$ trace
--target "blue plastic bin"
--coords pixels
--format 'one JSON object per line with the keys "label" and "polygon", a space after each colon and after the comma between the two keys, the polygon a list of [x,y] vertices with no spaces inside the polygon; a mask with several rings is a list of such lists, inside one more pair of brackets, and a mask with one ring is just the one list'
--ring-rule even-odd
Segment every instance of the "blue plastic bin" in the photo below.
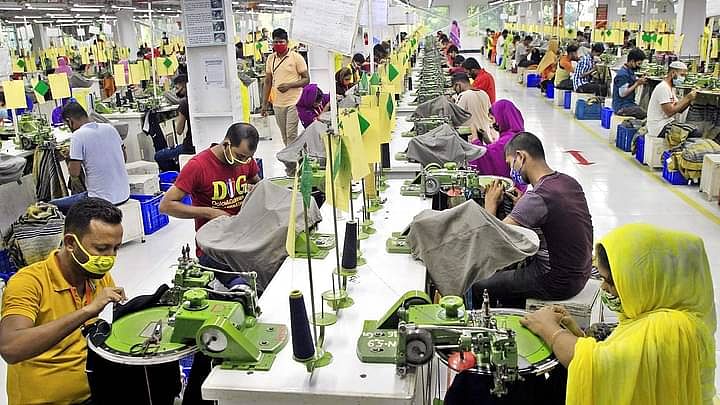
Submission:
{"label": "blue plastic bin", "polygon": [[662,175],[664,179],[673,185],[687,185],[687,181],[681,173],[680,171],[674,170],[669,170],[667,162],[671,155],[670,151],[665,151],[662,156],[663,170]]}
{"label": "blue plastic bin", "polygon": [[264,177],[263,161],[262,158],[255,158],[256,162],[259,168],[259,176],[262,180]]}
{"label": "blue plastic bin", "polygon": [[551,81],[550,80],[546,86],[546,97],[549,99],[554,99],[554,93],[555,95],[554,88],[554,83]]}
{"label": "blue plastic bin", "polygon": [[164,194],[163,192],[157,195],[130,195],[131,198],[139,201],[141,205],[142,217],[145,235],[150,235],[154,233],[165,226],[169,223],[169,216],[161,213],[159,209],[160,202]]}
{"label": "blue plastic bin", "polygon": [[618,148],[626,152],[631,152],[632,139],[637,131],[637,129],[627,127],[620,125],[617,130],[616,145]]}
{"label": "blue plastic bin", "polygon": [[637,138],[636,143],[636,148],[635,157],[638,162],[642,164],[644,164],[644,153],[645,137],[641,136]]}
{"label": "blue plastic bin", "polygon": [[580,99],[576,103],[575,117],[579,120],[600,120],[602,106],[598,103],[591,104],[587,104],[586,100]]}
{"label": "blue plastic bin", "polygon": [[613,112],[612,108],[607,107],[603,107],[601,111],[601,126],[606,129],[610,129],[611,127],[611,120],[613,113]]}
{"label": "blue plastic bin", "polygon": [[167,171],[159,174],[160,182],[161,183],[174,183],[179,174],[179,172],[175,171]]}
{"label": "blue plastic bin", "polygon": [[572,93],[571,91],[565,91],[564,94],[564,101],[563,105],[564,109],[571,109]]}
{"label": "blue plastic bin", "polygon": [[529,74],[527,77],[527,87],[530,88],[538,87],[540,83],[541,79],[540,75],[538,74]]}

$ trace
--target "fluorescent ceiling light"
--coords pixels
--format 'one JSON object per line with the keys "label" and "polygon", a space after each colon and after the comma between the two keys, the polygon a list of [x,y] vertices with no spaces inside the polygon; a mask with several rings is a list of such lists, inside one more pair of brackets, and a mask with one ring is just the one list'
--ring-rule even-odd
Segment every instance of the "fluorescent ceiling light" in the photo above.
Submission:
{"label": "fluorescent ceiling light", "polygon": [[60,7],[34,7],[33,5],[29,4],[28,3],[27,8],[31,10],[51,11],[61,11],[65,10],[64,8]]}
{"label": "fluorescent ceiling light", "polygon": [[41,16],[14,16],[14,18],[19,19],[26,19],[24,18],[31,19],[37,19],[44,18]]}
{"label": "fluorescent ceiling light", "polygon": [[111,8],[116,9],[131,10],[133,10],[137,9],[135,7],[121,6],[112,5]]}
{"label": "fluorescent ceiling light", "polygon": [[70,9],[70,11],[77,12],[99,12],[102,10],[99,8],[78,8],[74,7]]}
{"label": "fluorescent ceiling light", "polygon": [[100,6],[98,5],[80,4],[76,3],[72,6],[74,7],[81,8],[96,8]]}
{"label": "fluorescent ceiling light", "polygon": [[36,20],[35,23],[44,24],[51,24],[55,21],[51,20]]}
{"label": "fluorescent ceiling light", "polygon": [[72,23],[76,20],[72,19],[67,19],[63,20],[59,19],[55,21],[59,24],[64,23]]}
{"label": "fluorescent ceiling light", "polygon": [[57,18],[68,17],[72,17],[72,15],[67,13],[57,14],[53,13],[49,13],[45,15],[51,18]]}
{"label": "fluorescent ceiling light", "polygon": [[23,9],[20,7],[13,7],[10,6],[6,7],[0,7],[0,10],[6,11],[4,10],[11,11],[18,11]]}

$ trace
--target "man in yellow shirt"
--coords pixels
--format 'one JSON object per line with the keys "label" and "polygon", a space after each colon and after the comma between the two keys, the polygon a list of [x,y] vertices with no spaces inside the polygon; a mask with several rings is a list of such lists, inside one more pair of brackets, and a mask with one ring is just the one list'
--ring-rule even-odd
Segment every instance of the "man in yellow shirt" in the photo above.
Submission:
{"label": "man in yellow shirt", "polygon": [[65,221],[63,245],[45,260],[22,269],[10,279],[3,295],[0,325],[0,354],[9,365],[7,372],[7,391],[10,405],[21,404],[55,404],[64,405],[90,403],[90,391],[85,371],[87,344],[81,333],[81,327],[95,319],[108,303],[125,300],[124,290],[115,286],[109,273],[122,240],[121,212],[112,204],[99,198],[87,198],[71,207]]}
{"label": "man in yellow shirt", "polygon": [[274,29],[272,34],[273,44],[273,52],[268,58],[266,65],[266,74],[264,88],[263,116],[266,116],[269,108],[269,103],[272,102],[274,115],[281,132],[283,141],[286,146],[292,142],[297,136],[298,128],[298,117],[296,105],[300,98],[303,87],[310,83],[307,64],[300,54],[288,48],[288,34],[283,28]]}

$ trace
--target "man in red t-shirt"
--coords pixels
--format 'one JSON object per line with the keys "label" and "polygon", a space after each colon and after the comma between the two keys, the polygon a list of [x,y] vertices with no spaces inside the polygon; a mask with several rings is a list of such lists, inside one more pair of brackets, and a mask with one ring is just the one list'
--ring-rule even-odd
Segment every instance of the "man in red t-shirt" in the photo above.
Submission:
{"label": "man in red t-shirt", "polygon": [[483,69],[475,58],[470,57],[463,62],[462,67],[466,69],[470,77],[474,79],[472,88],[485,91],[489,96],[491,103],[495,103],[496,97],[495,84],[494,79],[490,73]]}
{"label": "man in red t-shirt", "polygon": [[[259,134],[252,125],[244,123],[234,123],[229,129],[221,144],[215,144],[193,157],[183,168],[174,184],[165,194],[160,205],[161,212],[179,218],[194,219],[196,231],[209,221],[217,217],[238,214],[251,185],[260,181],[259,168],[253,157],[259,141]],[[228,271],[228,266],[214,261],[197,248],[196,253],[202,265]],[[216,273],[217,278],[229,288],[244,281],[222,273]],[[183,204],[182,200],[188,193],[192,199],[192,206]]]}

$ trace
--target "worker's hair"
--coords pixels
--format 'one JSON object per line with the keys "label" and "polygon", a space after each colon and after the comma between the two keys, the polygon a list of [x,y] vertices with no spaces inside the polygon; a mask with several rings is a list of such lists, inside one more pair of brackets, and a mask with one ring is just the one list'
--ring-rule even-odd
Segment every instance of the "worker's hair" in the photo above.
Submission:
{"label": "worker's hair", "polygon": [[574,44],[571,44],[567,46],[566,51],[568,54],[577,52],[579,48],[578,47],[578,46]]}
{"label": "worker's hair", "polygon": [[387,55],[388,52],[386,50],[384,46],[380,44],[376,44],[373,48],[373,53],[375,57],[381,57],[381,58]]}
{"label": "worker's hair", "polygon": [[470,81],[469,77],[467,73],[461,73],[456,73],[452,75],[451,81],[453,85],[460,82],[465,83],[470,83]]}
{"label": "worker's hair", "polygon": [[288,34],[287,31],[282,28],[276,28],[272,33],[272,39],[289,40]]}
{"label": "worker's hair", "polygon": [[186,84],[188,83],[188,79],[187,75],[183,74],[178,74],[173,80],[173,84],[175,85],[182,84]]}
{"label": "worker's hair", "polygon": [[458,67],[462,65],[465,60],[466,60],[464,56],[460,55],[456,55],[453,59],[453,65]]}
{"label": "worker's hair", "polygon": [[459,51],[458,47],[454,45],[450,45],[447,50],[446,52],[448,53],[452,52],[457,53],[459,53]]}
{"label": "worker's hair", "polygon": [[534,159],[538,159],[545,160],[545,152],[542,143],[538,137],[529,132],[520,132],[507,143],[504,149],[506,157],[520,151],[524,151],[531,157]]}
{"label": "worker's hair", "polygon": [[611,268],[607,254],[606,250],[602,244],[598,244],[596,247],[596,255],[598,267],[602,267],[608,270],[610,277],[604,281],[608,282],[607,283],[614,286],[614,281],[612,277],[612,273]]}
{"label": "worker's hair", "polygon": [[360,53],[357,53],[353,56],[352,61],[357,63],[359,64],[363,64],[365,61],[366,60],[364,55]]}
{"label": "worker's hair", "polygon": [[524,40],[527,41],[533,42],[531,41],[533,41],[533,37],[530,35],[526,35],[528,36],[525,36]]}
{"label": "worker's hair", "polygon": [[64,234],[75,234],[79,239],[86,234],[92,220],[97,220],[111,225],[121,224],[122,218],[122,212],[115,206],[111,203],[101,198],[89,197],[74,204],[69,210],[65,219],[64,228]]}
{"label": "worker's hair", "polygon": [[505,36],[509,34],[509,31],[506,29],[504,29],[501,34],[501,35]]}
{"label": "worker's hair", "polygon": [[637,48],[632,48],[628,54],[627,59],[628,62],[633,61],[642,61],[646,59],[646,55],[645,54],[641,49]]}
{"label": "worker's hair", "polygon": [[5,96],[4,93],[0,93],[0,103],[5,104],[6,102]]}
{"label": "worker's hair", "polygon": [[594,52],[601,54],[605,51],[605,48],[603,44],[599,42],[598,42],[594,44],[593,43],[591,50]]}
{"label": "worker's hair", "polygon": [[469,58],[468,58],[463,62],[462,67],[468,70],[473,69],[480,69],[481,67],[477,60],[475,58],[471,57]]}
{"label": "worker's hair", "polygon": [[231,146],[236,147],[240,145],[243,140],[247,140],[248,146],[249,149],[254,152],[257,148],[259,141],[259,134],[257,130],[253,125],[246,123],[233,123],[228,130],[225,139],[229,141]]}
{"label": "worker's hair", "polygon": [[351,77],[352,79],[353,73],[351,69],[347,67],[344,67],[342,68],[336,72],[335,78],[338,83],[340,82],[347,77]]}
{"label": "worker's hair", "polygon": [[66,104],[62,109],[61,115],[63,120],[74,119],[81,119],[89,117],[86,111],[79,103],[75,101],[71,101]]}

